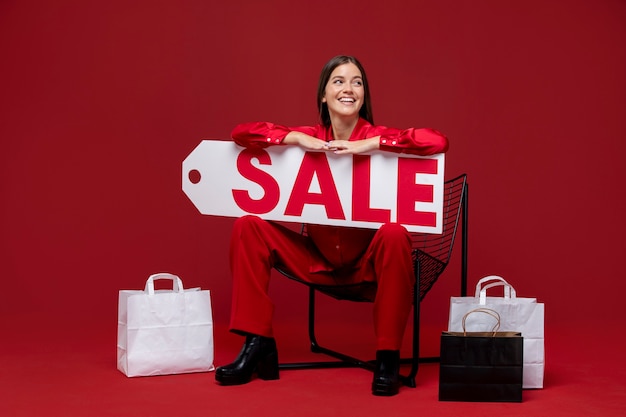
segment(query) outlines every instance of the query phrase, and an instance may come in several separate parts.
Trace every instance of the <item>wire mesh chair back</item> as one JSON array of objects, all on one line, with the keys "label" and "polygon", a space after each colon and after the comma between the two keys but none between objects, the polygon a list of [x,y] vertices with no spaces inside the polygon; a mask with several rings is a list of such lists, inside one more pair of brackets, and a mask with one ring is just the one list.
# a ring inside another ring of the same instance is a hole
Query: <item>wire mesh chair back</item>
[{"label": "wire mesh chair back", "polygon": [[442,218],[442,234],[411,233],[412,239],[414,270],[419,270],[420,301],[422,300],[437,280],[450,261],[461,218],[463,205],[467,194],[467,183],[466,174],[444,182],[444,196]]}]

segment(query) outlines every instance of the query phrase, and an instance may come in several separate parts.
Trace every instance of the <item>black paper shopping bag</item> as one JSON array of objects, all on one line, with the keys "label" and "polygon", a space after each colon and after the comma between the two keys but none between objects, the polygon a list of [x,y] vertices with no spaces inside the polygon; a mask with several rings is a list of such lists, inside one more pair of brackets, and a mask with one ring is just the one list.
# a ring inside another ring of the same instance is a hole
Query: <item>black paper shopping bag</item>
[{"label": "black paper shopping bag", "polygon": [[523,362],[523,339],[520,332],[494,332],[443,332],[441,337],[440,356],[439,401],[447,401],[522,402]]}]

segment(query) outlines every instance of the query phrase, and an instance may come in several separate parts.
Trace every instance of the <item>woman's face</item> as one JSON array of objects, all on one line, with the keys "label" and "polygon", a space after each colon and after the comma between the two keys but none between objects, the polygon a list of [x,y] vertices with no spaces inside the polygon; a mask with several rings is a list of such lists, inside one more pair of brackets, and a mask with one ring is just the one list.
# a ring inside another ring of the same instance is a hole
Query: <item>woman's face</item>
[{"label": "woman's face", "polygon": [[338,66],[333,70],[327,83],[322,101],[327,104],[331,119],[334,117],[359,117],[359,112],[364,102],[365,94],[362,77],[361,73],[357,66],[352,63],[347,63]]}]

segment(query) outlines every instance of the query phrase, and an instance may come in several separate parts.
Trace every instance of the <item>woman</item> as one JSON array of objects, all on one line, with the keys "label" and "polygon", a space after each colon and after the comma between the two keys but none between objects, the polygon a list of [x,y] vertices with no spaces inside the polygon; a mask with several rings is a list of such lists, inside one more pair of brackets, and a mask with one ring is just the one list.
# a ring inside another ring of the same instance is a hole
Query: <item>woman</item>
[{"label": "woman", "polygon": [[[255,372],[263,380],[278,379],[278,355],[272,329],[273,305],[267,294],[271,269],[277,265],[304,281],[322,284],[350,284],[375,281],[378,287],[374,304],[374,328],[377,342],[376,363],[372,391],[374,395],[396,395],[399,390],[399,352],[411,305],[411,293],[414,282],[412,267],[410,236],[403,226],[393,223],[385,224],[378,230],[316,225],[307,225],[308,236],[304,236],[280,225],[252,216],[245,216],[235,221],[230,246],[230,262],[233,279],[233,297],[230,330],[246,336],[245,344],[235,361],[216,370],[216,381],[224,385],[234,385],[248,383]],[[272,145],[295,145],[307,150],[325,151],[348,155],[377,150],[427,155],[444,152],[448,149],[447,139],[437,131],[430,129],[411,129],[403,130],[373,125],[369,88],[365,71],[357,59],[350,56],[336,56],[326,64],[320,75],[317,100],[321,124],[316,126],[288,127],[266,122],[241,124],[231,133],[235,142],[246,147],[264,147]]]}]

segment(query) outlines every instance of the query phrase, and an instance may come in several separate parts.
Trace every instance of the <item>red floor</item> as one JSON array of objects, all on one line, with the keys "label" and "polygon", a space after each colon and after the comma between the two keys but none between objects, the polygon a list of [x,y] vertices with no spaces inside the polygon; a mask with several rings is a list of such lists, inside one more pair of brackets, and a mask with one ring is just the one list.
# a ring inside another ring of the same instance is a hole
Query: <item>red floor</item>
[{"label": "red floor", "polygon": [[[2,371],[0,378],[1,391],[0,412],[1,416],[221,416],[281,415],[286,416],[374,416],[378,415],[415,416],[479,416],[492,415],[521,416],[626,416],[626,367],[623,360],[624,334],[616,329],[616,323],[603,323],[600,329],[596,323],[578,324],[579,328],[546,328],[547,371],[544,390],[525,390],[522,403],[450,403],[438,401],[438,364],[427,364],[420,367],[416,389],[403,388],[398,396],[390,398],[373,397],[368,390],[372,374],[360,369],[334,369],[298,371],[282,371],[280,381],[253,381],[245,386],[222,387],[215,384],[212,373],[139,378],[127,378],[115,368],[115,322],[71,323],[61,321],[47,322],[17,317],[4,317],[0,364]],[[277,337],[282,362],[309,358],[302,328],[283,323],[278,326]],[[216,364],[225,364],[237,354],[241,339],[228,333],[221,325],[215,329]],[[437,338],[424,338],[427,345]]]}]

